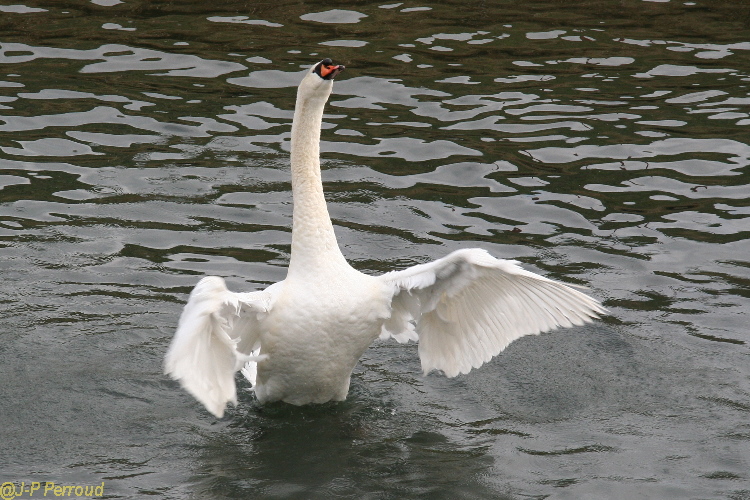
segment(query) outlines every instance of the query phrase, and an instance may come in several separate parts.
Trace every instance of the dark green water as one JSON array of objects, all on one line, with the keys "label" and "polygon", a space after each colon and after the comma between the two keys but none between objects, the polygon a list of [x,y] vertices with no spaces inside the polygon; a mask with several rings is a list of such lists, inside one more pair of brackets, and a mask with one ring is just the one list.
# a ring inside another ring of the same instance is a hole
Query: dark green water
[{"label": "dark green water", "polygon": [[[100,485],[108,498],[261,498],[748,499],[750,492],[750,343],[747,326],[750,292],[750,7],[743,1],[623,1],[368,2],[20,1],[0,5],[0,483]],[[357,268],[374,274],[437,258],[459,248],[478,246],[554,278],[585,285],[613,314],[589,326],[519,340],[489,364],[457,379],[421,375],[416,346],[377,341],[355,371],[348,401],[311,407],[259,406],[242,382],[239,405],[218,421],[162,374],[162,360],[188,292],[203,274],[223,275],[235,290],[252,290],[284,278],[290,245],[291,201],[287,156],[295,90],[304,68],[326,56],[346,65],[323,120],[323,175],[331,212],[344,253]]]}]

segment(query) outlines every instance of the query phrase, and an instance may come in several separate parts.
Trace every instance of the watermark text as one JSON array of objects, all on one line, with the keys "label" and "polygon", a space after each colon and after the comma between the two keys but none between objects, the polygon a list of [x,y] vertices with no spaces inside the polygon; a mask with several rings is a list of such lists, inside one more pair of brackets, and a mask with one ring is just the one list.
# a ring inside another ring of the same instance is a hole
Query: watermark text
[{"label": "watermark text", "polygon": [[33,498],[46,497],[51,498],[58,497],[76,497],[74,498],[87,497],[94,498],[103,496],[104,492],[104,481],[99,485],[61,485],[48,481],[43,482],[22,482],[18,483],[8,482],[3,482],[0,486],[0,500],[12,500],[18,498]]}]

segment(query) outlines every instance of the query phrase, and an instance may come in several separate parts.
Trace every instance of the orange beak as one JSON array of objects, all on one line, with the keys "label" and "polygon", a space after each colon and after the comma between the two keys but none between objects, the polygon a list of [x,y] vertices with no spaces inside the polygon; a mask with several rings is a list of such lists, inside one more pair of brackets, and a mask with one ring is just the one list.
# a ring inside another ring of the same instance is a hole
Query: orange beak
[{"label": "orange beak", "polygon": [[319,72],[321,77],[325,79],[334,79],[339,73],[346,68],[342,65],[334,65],[328,58],[320,67]]}]

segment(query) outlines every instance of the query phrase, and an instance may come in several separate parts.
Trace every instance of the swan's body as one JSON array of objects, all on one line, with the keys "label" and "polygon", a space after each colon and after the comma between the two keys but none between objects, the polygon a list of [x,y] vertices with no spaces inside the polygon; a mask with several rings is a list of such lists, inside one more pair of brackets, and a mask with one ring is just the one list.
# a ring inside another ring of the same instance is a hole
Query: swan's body
[{"label": "swan's body", "polygon": [[319,160],[319,143],[323,110],[332,89],[333,78],[344,68],[326,60],[313,67],[299,86],[292,129],[291,164],[294,205],[291,258],[286,279],[261,291],[234,294],[226,289],[223,278],[205,277],[193,290],[165,360],[165,370],[218,417],[222,416],[227,402],[236,403],[235,372],[241,369],[253,385],[259,402],[283,401],[298,405],[346,399],[352,370],[366,348],[378,337],[392,336],[400,342],[417,339],[424,373],[437,369],[452,377],[482,365],[520,336],[540,333],[557,327],[583,324],[605,311],[597,301],[565,285],[521,269],[515,261],[497,260],[482,249],[459,250],[433,262],[375,277],[358,272],[347,263],[338,246],[323,194]]}]

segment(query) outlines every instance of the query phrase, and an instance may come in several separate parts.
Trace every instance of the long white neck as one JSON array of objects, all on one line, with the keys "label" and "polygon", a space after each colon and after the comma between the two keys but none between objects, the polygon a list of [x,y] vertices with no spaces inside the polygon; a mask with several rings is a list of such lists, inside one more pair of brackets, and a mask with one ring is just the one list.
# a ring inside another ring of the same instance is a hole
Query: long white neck
[{"label": "long white neck", "polygon": [[291,257],[289,267],[289,274],[298,273],[312,273],[340,265],[348,265],[339,249],[324,197],[319,158],[320,150],[320,137],[323,111],[328,95],[317,95],[311,98],[303,98],[298,94],[292,127],[291,140],[291,166],[293,201],[293,223]]}]

